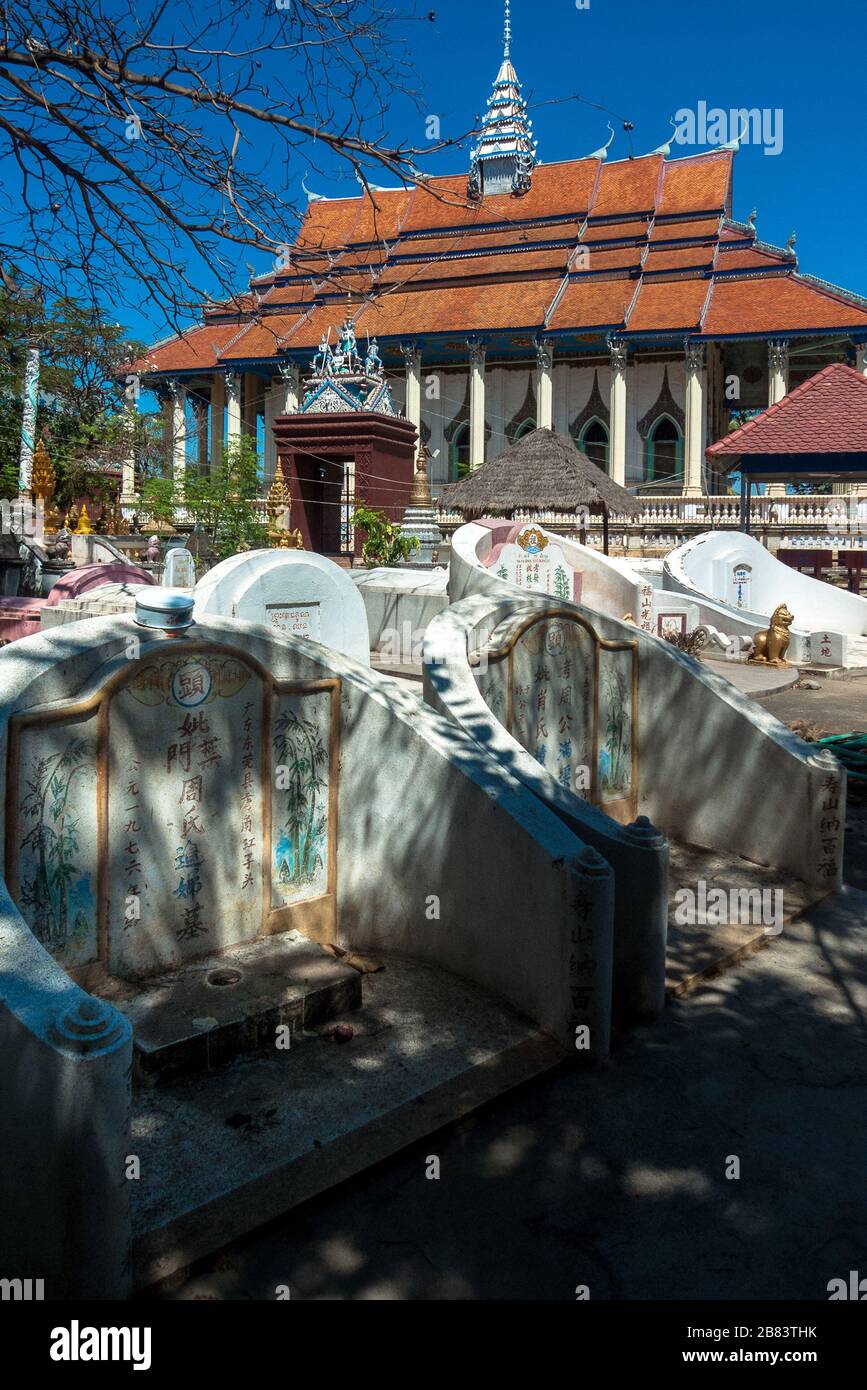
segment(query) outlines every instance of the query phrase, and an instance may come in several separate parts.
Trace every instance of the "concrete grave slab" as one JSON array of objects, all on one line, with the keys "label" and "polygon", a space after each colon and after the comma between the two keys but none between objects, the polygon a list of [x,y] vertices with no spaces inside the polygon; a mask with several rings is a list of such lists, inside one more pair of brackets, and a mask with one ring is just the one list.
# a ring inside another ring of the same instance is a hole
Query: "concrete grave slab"
[{"label": "concrete grave slab", "polygon": [[195,618],[200,621],[210,617],[232,617],[268,625],[282,635],[309,639],[369,665],[370,641],[364,603],[351,579],[340,567],[324,557],[310,552],[262,550],[233,556],[214,567],[196,586]]}]

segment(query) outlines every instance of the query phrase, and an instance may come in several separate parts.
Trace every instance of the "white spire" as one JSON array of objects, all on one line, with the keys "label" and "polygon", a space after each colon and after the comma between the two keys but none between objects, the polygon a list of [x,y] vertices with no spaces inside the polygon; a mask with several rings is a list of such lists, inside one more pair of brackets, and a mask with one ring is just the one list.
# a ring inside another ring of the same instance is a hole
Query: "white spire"
[{"label": "white spire", "polygon": [[511,60],[511,0],[505,0],[503,58],[485,114],[478,142],[471,152],[469,191],[471,197],[478,198],[497,193],[523,193],[529,190],[533,170],[537,162],[537,148],[517,74]]}]

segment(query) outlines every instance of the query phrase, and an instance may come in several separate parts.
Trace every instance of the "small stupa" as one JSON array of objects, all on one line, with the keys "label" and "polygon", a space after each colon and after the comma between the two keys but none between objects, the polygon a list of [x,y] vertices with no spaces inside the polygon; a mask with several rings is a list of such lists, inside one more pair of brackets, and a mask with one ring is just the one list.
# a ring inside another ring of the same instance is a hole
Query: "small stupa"
[{"label": "small stupa", "polygon": [[401,532],[406,537],[415,537],[420,544],[409,557],[409,564],[428,566],[434,564],[434,552],[443,544],[443,537],[438,525],[430,488],[425,445],[420,437],[416,468],[408,506],[401,523]]}]

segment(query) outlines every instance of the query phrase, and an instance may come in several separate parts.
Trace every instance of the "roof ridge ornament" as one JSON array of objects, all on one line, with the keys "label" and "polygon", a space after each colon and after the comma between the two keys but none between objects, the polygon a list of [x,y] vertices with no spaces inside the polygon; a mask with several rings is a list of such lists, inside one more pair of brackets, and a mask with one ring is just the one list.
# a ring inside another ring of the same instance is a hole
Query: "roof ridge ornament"
[{"label": "roof ridge ornament", "polygon": [[603,161],[607,160],[608,155],[608,151],[613,141],[615,135],[615,131],[610,122],[606,122],[610,135],[606,144],[590,154],[587,158]]},{"label": "roof ridge ornament", "polygon": [[505,0],[503,57],[482,122],[477,143],[472,149],[468,190],[469,197],[476,200],[496,194],[520,195],[530,190],[533,170],[538,162],[537,145],[518,77],[511,60],[512,39],[511,0]]},{"label": "roof ridge ornament", "polygon": [[[650,154],[660,154],[664,157],[668,157],[671,153],[671,142],[673,137],[669,136],[662,144],[654,149]],[[677,126],[673,118],[669,118],[669,123],[676,132]]]}]

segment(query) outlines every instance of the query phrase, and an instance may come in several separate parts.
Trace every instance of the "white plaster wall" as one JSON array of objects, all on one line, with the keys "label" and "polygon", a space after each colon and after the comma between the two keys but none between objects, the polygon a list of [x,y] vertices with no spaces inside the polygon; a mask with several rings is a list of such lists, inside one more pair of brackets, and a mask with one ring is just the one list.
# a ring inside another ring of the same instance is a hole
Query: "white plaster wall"
[{"label": "white plaster wall", "polygon": [[[657,402],[662,386],[666,367],[668,372],[668,382],[672,397],[681,410],[685,410],[685,393],[686,377],[685,364],[681,360],[666,363],[649,361],[632,360],[627,375],[627,456],[626,479],[627,486],[645,481],[644,442],[638,432],[638,423]],[[672,491],[681,491],[682,479],[672,485]]]},{"label": "white plaster wall", "polygon": [[[839,830],[829,837],[823,828],[828,787],[836,787],[839,806],[845,808],[845,773],[830,753],[817,751],[724,679],[663,640],[583,605],[574,605],[604,638],[639,641],[639,771],[640,809],[670,837],[738,854],[755,862],[783,869],[814,887],[831,892],[842,886],[843,814],[839,814]],[[491,546],[491,531],[470,523],[453,536],[449,591],[452,603],[479,592],[494,597],[528,597],[479,563]],[[830,837],[836,844],[830,877],[823,866],[829,859],[824,847]]]},{"label": "white plaster wall", "polygon": [[425,573],[379,567],[371,570],[353,570],[350,576],[362,597],[366,610],[372,650],[378,652],[384,650],[392,657],[398,649],[402,661],[420,663],[423,635],[430,621],[448,606],[447,585],[448,573],[443,567]]},{"label": "white plaster wall", "polygon": [[[430,452],[432,489],[435,497],[442,485],[450,480],[449,448],[445,439],[445,431],[462,410],[468,387],[468,372],[435,370],[422,365],[422,419],[432,433],[427,447]],[[439,399],[429,399],[430,378],[436,379],[440,394]]]},{"label": "white plaster wall", "polygon": [[[708,532],[674,550],[666,557],[664,574],[678,590],[699,597],[706,597],[731,610],[736,617],[764,624],[779,604],[785,602],[794,615],[796,629],[808,633],[827,629],[852,635],[867,635],[867,599],[802,574],[779,561],[756,539],[741,532]],[[752,572],[749,609],[739,610],[731,603],[730,577],[733,567],[740,563],[751,565]]]}]

